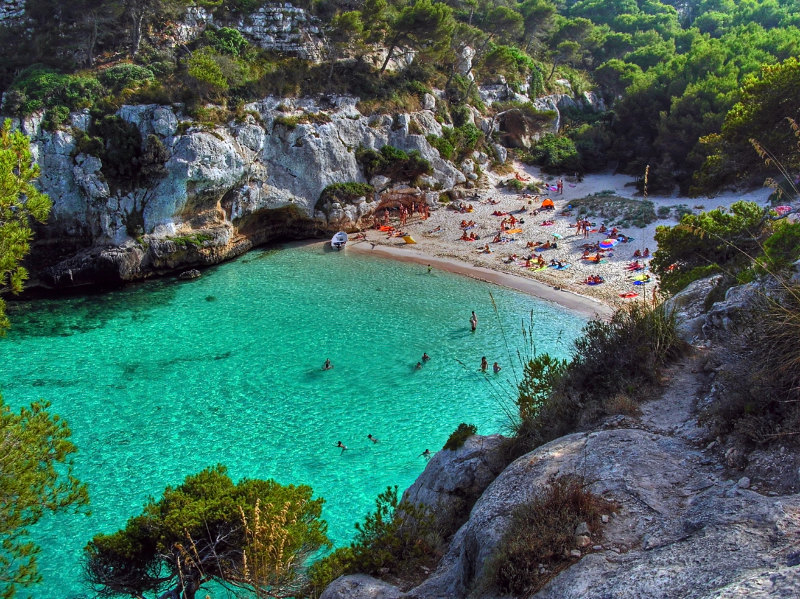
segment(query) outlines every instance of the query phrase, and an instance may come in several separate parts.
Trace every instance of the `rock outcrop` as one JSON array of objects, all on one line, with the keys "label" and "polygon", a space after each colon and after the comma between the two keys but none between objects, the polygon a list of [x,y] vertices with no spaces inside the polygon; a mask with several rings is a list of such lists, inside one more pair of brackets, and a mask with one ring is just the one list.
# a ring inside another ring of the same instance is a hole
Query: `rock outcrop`
[{"label": "rock outcrop", "polygon": [[[102,159],[81,153],[76,136],[88,129],[88,113],[72,114],[72,129],[49,132],[42,129],[40,115],[16,123],[32,140],[32,151],[42,170],[40,185],[54,202],[49,224],[38,232],[32,263],[41,283],[57,286],[130,280],[174,269],[184,269],[226,259],[277,237],[299,238],[314,235],[314,231],[358,227],[378,206],[378,195],[323,213],[315,205],[323,189],[333,183],[366,182],[354,153],[359,146],[378,150],[388,144],[406,151],[415,150],[434,167],[432,175],[424,179],[429,187],[446,190],[466,181],[466,175],[440,156],[424,137],[428,134],[441,135],[441,127],[429,109],[393,118],[381,115],[364,116],[356,109],[356,98],[332,97],[320,101],[268,98],[248,106],[243,120],[210,127],[194,124],[178,107],[153,105],[123,106],[116,116],[136,127],[143,141],[154,135],[166,154],[162,176],[140,186],[114,184],[104,175]],[[437,207],[438,193],[426,196],[433,209]],[[170,240],[177,240],[180,247],[170,255]],[[65,247],[75,250],[64,257]]]},{"label": "rock outcrop", "polygon": [[[682,334],[700,344],[694,353],[669,369],[664,378],[670,382],[661,396],[642,403],[639,416],[608,416],[591,431],[573,433],[545,445],[514,461],[493,480],[472,507],[469,518],[456,532],[436,570],[425,581],[406,591],[363,576],[339,578],[325,590],[324,599],[362,598],[432,599],[503,596],[491,584],[491,561],[510,526],[513,509],[533,499],[557,477],[577,474],[589,489],[614,505],[595,530],[583,525],[576,530],[568,567],[555,575],[532,597],[552,599],[623,598],[707,599],[756,597],[795,598],[800,580],[800,472],[791,452],[758,450],[748,457],[759,465],[743,473],[730,459],[730,453],[697,420],[715,376],[706,366],[717,351],[703,331],[731,326],[743,319],[754,293],[751,285],[729,289],[727,299],[708,311],[701,309],[715,281],[698,282],[671,305],[689,318]],[[447,486],[450,497],[459,485],[438,482],[458,480],[438,461],[455,458],[439,453],[407,494],[436,505],[437,486]],[[469,475],[460,484],[469,488]],[[480,442],[471,438],[471,448]]]}]

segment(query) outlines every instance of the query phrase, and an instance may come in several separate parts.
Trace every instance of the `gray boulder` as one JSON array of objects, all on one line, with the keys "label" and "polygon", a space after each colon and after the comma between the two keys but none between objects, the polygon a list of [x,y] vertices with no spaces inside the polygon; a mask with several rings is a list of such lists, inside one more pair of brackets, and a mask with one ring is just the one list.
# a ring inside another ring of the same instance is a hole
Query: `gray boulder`
[{"label": "gray boulder", "polygon": [[402,496],[404,500],[414,504],[421,504],[431,509],[435,516],[437,527],[451,533],[465,521],[473,505],[489,485],[506,466],[502,449],[505,438],[500,435],[483,436],[473,435],[467,439],[462,447],[456,450],[442,450],[436,453],[430,461],[424,471]]},{"label": "gray boulder", "polygon": [[694,281],[683,290],[665,302],[665,308],[669,311],[675,313],[678,333],[682,339],[690,343],[697,341],[702,335],[702,327],[705,322],[705,300],[721,279],[723,275],[715,275],[707,278]]}]

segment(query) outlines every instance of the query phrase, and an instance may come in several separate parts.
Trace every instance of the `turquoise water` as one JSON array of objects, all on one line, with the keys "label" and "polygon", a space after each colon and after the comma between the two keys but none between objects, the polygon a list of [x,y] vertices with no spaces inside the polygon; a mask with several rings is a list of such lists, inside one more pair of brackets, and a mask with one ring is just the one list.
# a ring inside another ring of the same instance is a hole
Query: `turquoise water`
[{"label": "turquoise water", "polygon": [[[323,516],[328,522],[330,538],[340,547],[351,540],[354,524],[372,509],[375,496],[390,484],[405,489],[424,468],[423,449],[438,450],[461,421],[477,424],[480,433],[503,432],[508,421],[504,413],[520,368],[513,366],[517,349],[525,351],[519,331],[533,316],[538,350],[566,357],[585,319],[558,307],[512,291],[419,266],[324,250],[317,246],[256,252],[213,269],[195,281],[162,280],[96,296],[11,304],[12,331],[0,344],[0,389],[6,402],[15,407],[45,398],[70,425],[78,448],[77,473],[90,487],[92,516],[64,515],[47,519],[34,533],[43,550],[40,563],[45,582],[33,592],[39,598],[92,596],[80,581],[81,549],[95,533],[117,531],[129,517],[139,513],[146,500],[209,465],[224,463],[233,478],[273,478],[282,483],[308,484],[326,501]],[[479,373],[478,366],[483,355],[505,367],[498,375]],[[468,320],[472,309],[479,315],[478,331],[471,333]],[[413,367],[425,351],[432,357],[420,370]],[[335,365],[330,371],[320,369],[326,357]],[[350,449],[343,453],[334,446],[340,440]],[[366,439],[369,432],[381,440],[377,445]]]}]

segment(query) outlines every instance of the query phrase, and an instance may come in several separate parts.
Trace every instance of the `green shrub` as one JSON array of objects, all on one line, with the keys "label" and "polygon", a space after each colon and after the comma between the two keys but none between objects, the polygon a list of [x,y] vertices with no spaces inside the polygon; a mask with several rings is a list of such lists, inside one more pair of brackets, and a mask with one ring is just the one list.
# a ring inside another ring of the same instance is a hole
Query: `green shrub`
[{"label": "green shrub", "polygon": [[329,202],[334,201],[347,204],[361,197],[367,196],[368,198],[374,192],[374,188],[369,184],[353,182],[348,182],[344,183],[337,183],[329,185],[323,189],[315,206],[315,210],[323,210],[325,205]]},{"label": "green shrub", "polygon": [[657,211],[657,214],[659,218],[663,219],[668,217],[671,211],[670,207],[666,206],[660,206]]},{"label": "green shrub", "polygon": [[4,109],[19,116],[26,116],[38,110],[62,106],[70,110],[76,110],[92,106],[102,91],[102,87],[97,79],[92,77],[62,74],[53,69],[38,64],[27,68],[18,75],[9,89],[15,92],[5,104]]},{"label": "green shrub", "polygon": [[691,273],[695,268],[716,265],[724,272],[734,273],[751,264],[751,257],[761,253],[761,244],[769,234],[769,221],[765,219],[762,209],[755,202],[735,202],[728,211],[718,209],[696,215],[688,214],[682,218],[680,224],[673,227],[657,226],[655,237],[658,247],[651,262],[651,268],[658,275],[662,291],[673,293],[681,290],[684,283],[698,278]]},{"label": "green shrub", "polygon": [[433,516],[427,508],[398,500],[397,486],[389,487],[375,499],[375,512],[366,515],[363,523],[356,523],[356,537],[349,548],[338,549],[330,555],[312,565],[309,571],[310,588],[305,590],[314,597],[313,591],[319,592],[341,575],[355,573],[386,576],[404,576],[416,571],[423,565],[431,566],[441,554],[441,540],[435,530]]},{"label": "green shrub", "polygon": [[432,167],[428,161],[423,158],[418,151],[414,150],[407,153],[390,145],[385,145],[378,151],[360,146],[356,151],[356,160],[361,165],[368,180],[377,175],[384,175],[393,180],[412,180],[418,176],[432,173]]},{"label": "green shrub", "polygon": [[98,79],[105,88],[114,93],[118,93],[126,88],[133,87],[153,81],[155,77],[153,72],[150,68],[133,64],[119,64],[101,71],[98,75]]},{"label": "green shrub", "polygon": [[471,436],[477,434],[477,426],[472,424],[460,423],[457,428],[452,432],[442,449],[449,450],[456,450],[463,446],[467,439]]},{"label": "green shrub", "polygon": [[[662,368],[681,355],[687,346],[677,335],[674,314],[666,312],[663,307],[652,308],[648,305],[635,303],[618,310],[609,322],[596,320],[590,321],[576,341],[572,359],[565,368],[558,364],[534,364],[530,373],[533,383],[530,388],[541,391],[529,402],[525,396],[518,400],[521,408],[530,406],[518,427],[516,436],[509,446],[509,452],[512,458],[525,453],[551,440],[573,432],[604,414],[610,414],[620,395],[635,398],[658,384]],[[553,391],[547,393],[549,385]]]},{"label": "green shrub", "polygon": [[577,526],[585,521],[594,537],[600,527],[602,514],[611,512],[616,506],[585,489],[583,481],[575,477],[562,477],[553,481],[549,487],[528,503],[517,506],[512,513],[510,522],[495,554],[487,566],[486,586],[494,585],[501,593],[519,597],[530,597],[561,571],[574,563],[577,558],[569,557],[569,551],[574,548],[574,534]]},{"label": "green shrub", "polygon": [[45,130],[54,131],[58,129],[69,119],[70,111],[66,106],[56,106],[49,108],[45,113],[42,122],[42,126]]},{"label": "green shrub", "polygon": [[207,28],[203,34],[203,40],[214,48],[217,52],[239,57],[246,49],[249,44],[246,39],[242,36],[241,32],[233,28],[223,27],[218,29],[212,28]]},{"label": "green shrub", "polygon": [[190,235],[173,237],[168,239],[180,247],[184,248],[189,246],[202,247],[206,241],[212,240],[214,236],[200,233],[196,233]]},{"label": "green shrub", "polygon": [[776,225],[774,232],[765,240],[763,245],[765,262],[764,266],[772,272],[776,272],[787,268],[797,260],[800,256],[800,223],[791,223],[783,221]]},{"label": "green shrub", "polygon": [[584,168],[574,142],[568,137],[548,134],[540,138],[530,152],[530,157],[534,164],[538,165],[546,172],[583,172]]},{"label": "green shrub", "polygon": [[800,345],[797,341],[800,336],[800,286],[783,281],[769,297],[763,296],[761,301],[748,316],[746,332],[737,339],[736,351],[718,376],[719,391],[715,400],[703,412],[702,421],[709,426],[713,435],[731,435],[736,442],[748,448],[773,444],[797,447],[800,443]]},{"label": "green shrub", "polygon": [[533,418],[552,393],[565,373],[568,364],[567,360],[560,360],[545,353],[536,355],[524,363],[522,378],[518,385],[516,402],[521,422]]}]

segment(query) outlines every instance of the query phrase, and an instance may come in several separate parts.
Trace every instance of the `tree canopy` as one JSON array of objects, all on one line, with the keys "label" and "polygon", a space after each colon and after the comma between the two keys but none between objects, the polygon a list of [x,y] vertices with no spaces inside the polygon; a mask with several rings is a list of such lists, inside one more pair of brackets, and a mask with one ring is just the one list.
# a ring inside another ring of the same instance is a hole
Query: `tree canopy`
[{"label": "tree canopy", "polygon": [[35,403],[14,413],[0,396],[0,598],[12,599],[19,588],[29,586],[41,580],[38,570],[37,557],[40,548],[27,538],[32,527],[47,514],[82,508],[88,504],[88,489],[73,474],[73,455],[76,451],[74,444],[69,440],[71,433],[65,421],[48,412],[49,403]]},{"label": "tree canopy", "polygon": [[319,518],[324,500],[312,498],[312,489],[307,486],[283,486],[272,480],[244,479],[234,484],[222,465],[189,476],[178,487],[167,487],[160,499],[148,501],[140,515],[130,518],[123,529],[113,534],[98,534],[86,547],[86,578],[101,595],[143,597],[147,594],[158,596],[165,592],[184,599],[193,599],[203,584],[212,580],[229,586],[244,588],[261,597],[289,597],[303,584],[300,568],[312,553],[330,543],[326,535],[327,524]]},{"label": "tree canopy", "polygon": [[[47,218],[51,204],[49,198],[36,189],[34,182],[39,175],[39,167],[32,160],[28,138],[18,131],[12,130],[10,121],[6,120],[0,129],[0,293],[8,291],[18,294],[27,278],[27,270],[19,264],[29,250],[33,234],[31,227],[31,220],[42,222]],[[9,325],[5,310],[5,303],[0,297],[0,336],[4,335]]]}]

